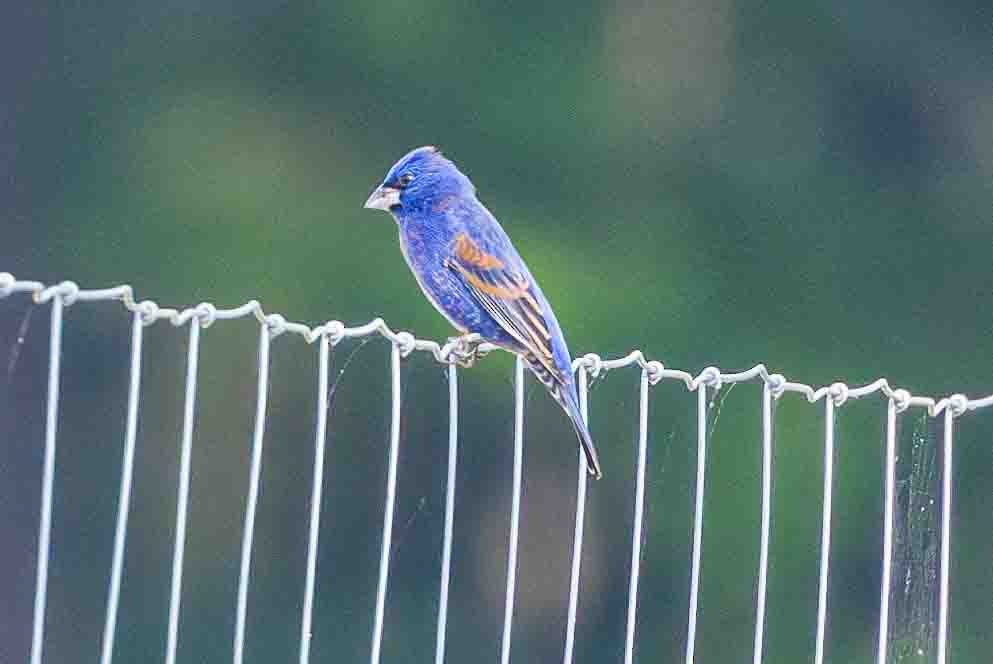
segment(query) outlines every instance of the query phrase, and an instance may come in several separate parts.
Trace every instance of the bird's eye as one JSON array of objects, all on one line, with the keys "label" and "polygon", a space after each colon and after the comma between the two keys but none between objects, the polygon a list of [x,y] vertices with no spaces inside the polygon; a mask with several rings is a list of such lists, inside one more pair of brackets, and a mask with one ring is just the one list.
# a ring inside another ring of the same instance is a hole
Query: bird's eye
[{"label": "bird's eye", "polygon": [[414,179],[414,175],[410,173],[405,173],[401,175],[398,181],[400,188],[406,188]]}]

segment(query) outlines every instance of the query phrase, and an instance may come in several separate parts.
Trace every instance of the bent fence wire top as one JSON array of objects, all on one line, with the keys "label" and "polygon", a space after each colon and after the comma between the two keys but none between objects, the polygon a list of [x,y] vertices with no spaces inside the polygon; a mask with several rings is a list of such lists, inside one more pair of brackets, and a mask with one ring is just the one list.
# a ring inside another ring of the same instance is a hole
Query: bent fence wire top
[{"label": "bent fence wire top", "polygon": [[[264,311],[256,300],[228,310],[206,303],[184,309],[165,308],[149,300],[137,301],[130,285],[87,291],[69,280],[50,286],[0,272],[0,298],[20,293],[31,295],[36,303],[51,303],[51,316],[43,475],[30,663],[42,663],[57,433],[63,309],[75,303],[118,300],[133,314],[130,356],[130,374],[122,472],[100,663],[112,662],[134,462],[144,327],[165,319],[174,326],[189,325],[181,450],[165,662],[174,664],[176,659],[201,329],[220,321],[254,316],[260,324],[257,372],[257,396],[248,492],[243,531],[233,647],[235,664],[243,661],[248,592],[268,393],[269,348],[274,337],[293,332],[309,343],[318,342],[317,422],[303,611],[300,621],[299,663],[309,662],[328,405],[328,368],[330,347],[348,338],[380,335],[390,342],[392,400],[388,476],[370,662],[379,663],[392,539],[400,426],[400,362],[412,352],[427,351],[447,367],[449,382],[449,443],[444,534],[435,655],[436,664],[444,663],[455,493],[458,410],[457,366],[465,346],[452,341],[442,344],[390,329],[381,318],[353,328],[334,320],[313,328]],[[761,364],[740,373],[724,373],[710,366],[697,375],[669,368],[637,351],[607,361],[592,353],[575,360],[583,417],[588,417],[588,376],[631,365],[641,369],[637,460],[624,653],[625,664],[633,662],[644,509],[649,387],[665,379],[682,381],[688,390],[697,392],[697,461],[688,625],[685,644],[685,663],[692,664],[695,651],[706,468],[707,395],[725,384],[756,380],[762,383],[762,462],[760,542],[752,664],[763,662],[771,503],[773,402],[787,393],[798,393],[811,403],[824,400],[824,455],[822,523],[820,541],[815,664],[823,663],[831,537],[835,411],[849,400],[879,393],[886,399],[886,435],[882,575],[876,662],[886,664],[888,641],[890,572],[892,562],[897,418],[908,408],[924,408],[931,417],[943,416],[943,458],[938,601],[937,662],[945,664],[948,638],[949,565],[952,492],[951,476],[955,417],[993,405],[993,395],[973,400],[960,393],[938,399],[892,388],[884,378],[856,388],[839,383],[817,388],[771,373]],[[501,654],[502,664],[509,662],[515,598],[523,449],[524,363],[518,359],[515,366],[515,401],[513,487]],[[563,663],[572,662],[579,589],[587,475],[584,456],[580,451],[574,535]],[[484,343],[480,350],[494,350]]]}]

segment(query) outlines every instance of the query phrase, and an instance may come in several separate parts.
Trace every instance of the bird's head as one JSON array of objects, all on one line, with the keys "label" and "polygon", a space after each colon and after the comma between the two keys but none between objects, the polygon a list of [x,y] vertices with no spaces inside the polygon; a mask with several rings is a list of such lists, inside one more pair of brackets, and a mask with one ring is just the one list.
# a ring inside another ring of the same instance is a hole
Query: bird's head
[{"label": "bird's head", "polygon": [[388,172],[382,183],[374,190],[365,203],[364,208],[388,211],[396,215],[422,208],[443,197],[455,195],[474,195],[474,187],[467,177],[434,146],[424,146],[411,151],[401,158]]}]

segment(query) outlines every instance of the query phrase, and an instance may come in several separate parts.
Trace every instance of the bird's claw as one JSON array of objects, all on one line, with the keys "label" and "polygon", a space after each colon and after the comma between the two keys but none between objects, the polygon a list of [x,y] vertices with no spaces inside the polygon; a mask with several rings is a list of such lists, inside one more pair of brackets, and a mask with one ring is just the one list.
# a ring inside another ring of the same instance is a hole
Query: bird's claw
[{"label": "bird's claw", "polygon": [[449,343],[451,347],[450,356],[456,365],[463,368],[471,368],[479,358],[485,356],[486,352],[480,349],[482,341],[477,334],[468,334],[462,336],[449,338]]}]

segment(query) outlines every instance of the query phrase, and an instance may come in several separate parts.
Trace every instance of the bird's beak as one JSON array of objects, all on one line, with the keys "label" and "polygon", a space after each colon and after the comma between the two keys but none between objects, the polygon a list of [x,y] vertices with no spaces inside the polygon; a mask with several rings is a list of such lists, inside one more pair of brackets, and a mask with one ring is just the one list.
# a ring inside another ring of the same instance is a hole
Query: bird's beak
[{"label": "bird's beak", "polygon": [[400,190],[386,185],[382,185],[373,191],[365,203],[363,208],[372,209],[377,209],[387,211],[392,207],[400,204]]}]

